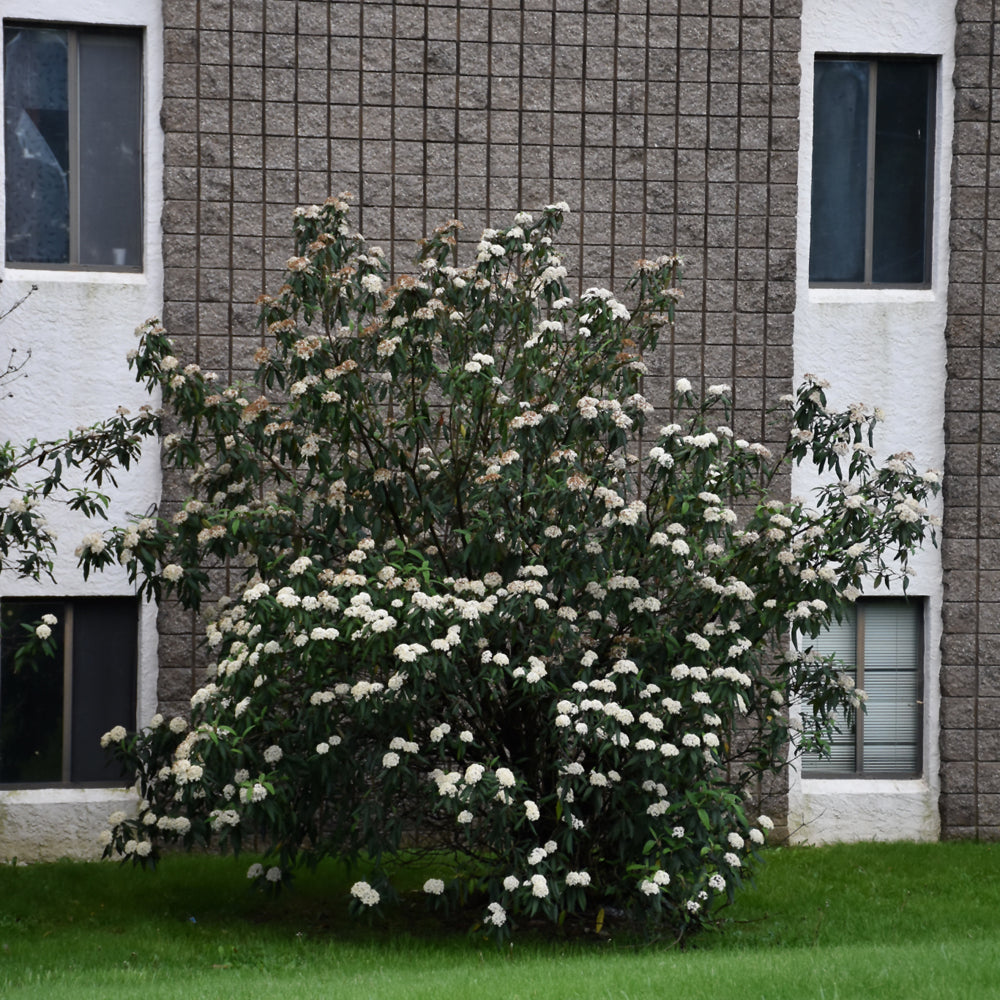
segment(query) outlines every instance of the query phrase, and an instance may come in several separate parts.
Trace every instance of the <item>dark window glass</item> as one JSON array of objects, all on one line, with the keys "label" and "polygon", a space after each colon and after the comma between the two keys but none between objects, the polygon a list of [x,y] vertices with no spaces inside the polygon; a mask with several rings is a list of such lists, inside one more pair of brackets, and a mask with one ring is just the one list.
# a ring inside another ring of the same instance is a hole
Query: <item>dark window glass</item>
[{"label": "dark window glass", "polygon": [[[100,737],[114,726],[134,724],[136,691],[138,606],[133,598],[91,598],[67,600],[3,599],[0,610],[0,784],[117,783],[124,777],[100,746]],[[56,655],[39,662],[16,664],[14,655],[25,634],[22,623],[35,624],[43,614],[55,615],[58,623],[53,627]]]},{"label": "dark window glass", "polygon": [[4,32],[6,258],[9,263],[137,268],[141,267],[141,36],[135,32],[8,25]]},{"label": "dark window glass", "polygon": [[[64,680],[64,658],[65,646],[61,602],[11,600],[0,603],[0,619],[2,626],[0,645],[0,782],[59,782],[62,778]],[[59,621],[54,630],[57,652],[54,658],[17,667],[14,655],[26,636],[21,624],[34,623],[47,613],[58,615]]]},{"label": "dark window glass", "polygon": [[810,282],[856,285],[924,285],[929,282],[932,130],[933,125],[935,64],[929,60],[873,59],[823,59],[816,60],[814,82],[814,133],[811,211]]},{"label": "dark window glass", "polygon": [[915,284],[924,282],[928,273],[926,240],[929,227],[929,138],[933,72],[928,64],[911,62],[884,62],[877,67],[876,131],[873,191],[872,282],[888,284]]},{"label": "dark window glass", "polygon": [[47,29],[7,29],[4,34],[6,245],[7,260],[30,263],[69,263],[69,121],[67,75],[67,32]]},{"label": "dark window glass", "polygon": [[868,65],[853,61],[825,61],[816,63],[812,198],[812,238],[810,260],[810,279],[814,281],[840,280],[859,283],[864,281],[867,149]]},{"label": "dark window glass", "polygon": [[73,601],[73,690],[71,728],[70,780],[79,782],[116,780],[122,776],[120,770],[110,762],[100,743],[101,736],[116,725],[134,726],[137,669],[138,615],[137,601],[129,598],[94,598]]}]

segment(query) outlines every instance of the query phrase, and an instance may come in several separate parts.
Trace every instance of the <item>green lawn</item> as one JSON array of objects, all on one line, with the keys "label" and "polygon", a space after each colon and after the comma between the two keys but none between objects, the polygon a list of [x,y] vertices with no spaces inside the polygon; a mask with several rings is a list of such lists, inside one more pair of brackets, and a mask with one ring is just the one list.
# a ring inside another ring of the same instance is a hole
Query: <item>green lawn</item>
[{"label": "green lawn", "polygon": [[155,874],[104,864],[0,866],[0,996],[5,1000],[119,998],[295,998],[391,998],[560,1000],[564,998],[751,1000],[1000,998],[1000,845],[967,843],[928,844],[866,845],[772,850],[757,883],[729,912],[725,931],[703,935],[683,951],[663,945],[638,946],[622,933],[548,941],[527,934],[501,950],[458,929],[444,930],[415,907],[402,906],[381,923],[349,921],[344,892],[351,879],[333,864],[300,879],[294,891],[272,901],[247,891],[246,862],[199,857],[171,856]]}]

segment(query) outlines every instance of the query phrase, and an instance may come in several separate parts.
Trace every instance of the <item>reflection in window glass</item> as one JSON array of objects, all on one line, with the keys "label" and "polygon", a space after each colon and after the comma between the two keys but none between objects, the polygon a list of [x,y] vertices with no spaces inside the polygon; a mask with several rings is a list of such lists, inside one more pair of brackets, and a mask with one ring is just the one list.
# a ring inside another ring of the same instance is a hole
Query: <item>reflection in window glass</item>
[{"label": "reflection in window glass", "polygon": [[4,33],[4,93],[6,216],[6,257],[9,263],[139,268],[141,264],[141,35],[130,31],[42,28],[35,26],[6,26]]},{"label": "reflection in window glass", "polygon": [[6,244],[8,261],[55,263],[69,263],[69,124],[67,74],[67,32],[44,29],[8,29],[5,33],[4,91],[5,105]]}]

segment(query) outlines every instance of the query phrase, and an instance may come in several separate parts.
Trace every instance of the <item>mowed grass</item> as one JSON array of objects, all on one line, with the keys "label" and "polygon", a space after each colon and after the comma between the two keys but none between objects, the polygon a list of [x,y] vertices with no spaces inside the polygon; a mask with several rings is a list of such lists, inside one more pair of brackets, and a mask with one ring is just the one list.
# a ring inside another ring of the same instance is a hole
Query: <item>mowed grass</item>
[{"label": "mowed grass", "polygon": [[948,843],[839,846],[772,850],[754,886],[726,911],[722,932],[702,934],[682,950],[664,943],[641,944],[623,930],[547,938],[530,930],[500,950],[460,924],[443,925],[425,914],[415,890],[385,920],[352,920],[347,916],[346,891],[354,877],[333,863],[299,877],[293,890],[273,900],[248,891],[246,861],[196,856],[170,856],[154,874],[108,864],[63,863],[0,868],[0,998],[102,1000],[117,997],[306,1000],[323,998],[468,1000],[581,998],[719,1000],[751,1000],[1000,998],[1000,844]]}]

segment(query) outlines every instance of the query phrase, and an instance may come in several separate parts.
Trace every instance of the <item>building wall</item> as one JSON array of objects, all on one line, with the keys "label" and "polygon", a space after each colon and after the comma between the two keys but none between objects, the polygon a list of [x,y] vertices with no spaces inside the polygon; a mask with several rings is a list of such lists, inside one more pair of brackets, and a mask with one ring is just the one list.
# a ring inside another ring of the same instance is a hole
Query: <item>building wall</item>
[{"label": "building wall", "polygon": [[947,339],[948,363],[946,430],[944,639],[942,648],[941,817],[944,837],[1000,837],[1000,556],[1000,302],[996,275],[1000,246],[1000,134],[996,123],[1000,115],[1000,12],[991,0],[961,0],[957,3],[955,160],[952,191],[951,260]]},{"label": "building wall", "polygon": [[[355,194],[359,229],[384,247],[396,272],[409,268],[415,240],[449,217],[462,219],[472,240],[484,226],[503,224],[516,211],[564,199],[574,210],[562,233],[574,292],[593,284],[623,284],[636,258],[676,250],[686,259],[686,293],[675,332],[651,363],[647,394],[665,409],[674,377],[733,384],[737,427],[745,437],[774,439],[765,408],[791,389],[799,91],[800,0],[464,0],[459,3],[281,0],[164,0],[166,150],[164,190],[165,321],[183,356],[228,377],[239,376],[258,340],[253,299],[277,283],[288,253],[291,209],[347,189]],[[197,636],[191,620],[167,605],[161,614],[160,698],[166,711],[184,709],[198,682]],[[166,481],[166,512],[184,493],[184,483]]]},{"label": "building wall", "polygon": [[[857,400],[883,408],[887,417],[879,427],[877,443],[880,458],[909,450],[918,469],[943,469],[945,457],[944,423],[945,335],[948,307],[949,219],[954,121],[954,67],[955,21],[953,0],[845,0],[839,4],[805,0],[802,21],[802,107],[800,141],[797,273],[794,358],[796,382],[808,371],[830,381],[829,402],[841,408]],[[938,55],[930,288],[924,289],[810,288],[809,275],[813,70],[816,54]],[[922,721],[924,773],[920,779],[802,779],[797,767],[792,769],[789,806],[789,826],[793,839],[809,843],[869,839],[935,839],[939,832],[939,690],[942,588],[941,551],[929,544],[914,560],[915,577],[909,581],[908,595],[926,600]],[[792,493],[806,497],[821,481],[810,468],[798,467],[792,474]],[[890,590],[869,590],[870,594],[903,592],[897,582]]]},{"label": "building wall", "polygon": [[[247,373],[249,355],[260,342],[253,299],[281,280],[294,206],[353,191],[359,229],[384,248],[396,273],[409,268],[417,239],[445,219],[460,217],[470,240],[518,211],[565,199],[573,210],[562,232],[573,292],[597,283],[622,287],[636,258],[675,251],[686,259],[685,297],[676,326],[650,364],[647,393],[666,415],[673,378],[733,385],[738,432],[773,443],[784,437],[766,411],[806,371],[830,373],[835,403],[863,398],[888,409],[886,451],[913,449],[920,465],[946,465],[944,546],[921,556],[913,592],[929,600],[924,779],[873,784],[792,781],[789,813],[799,840],[938,834],[953,836],[995,836],[1000,829],[1000,604],[994,595],[998,501],[990,481],[1000,467],[997,321],[1000,305],[991,284],[1000,201],[993,199],[996,0],[957,0],[940,0],[853,0],[835,6],[812,0],[152,0],[88,0],[85,13],[71,0],[7,0],[3,16],[147,25],[147,266],[143,276],[85,276],[7,269],[0,306],[36,281],[41,289],[3,328],[13,341],[34,347],[30,394],[16,416],[31,416],[32,433],[53,433],[101,415],[108,399],[131,401],[128,377],[107,374],[130,345],[132,326],[161,309],[180,356],[233,379]],[[933,281],[921,292],[837,292],[808,289],[811,69],[816,51],[940,55]],[[0,792],[0,845],[38,843],[41,853],[70,853],[118,802],[113,794],[70,789]],[[139,723],[155,710],[185,711],[202,669],[198,623],[168,603],[159,610],[159,670],[151,614],[144,617]],[[160,485],[154,460],[116,501],[115,511],[144,509]],[[166,477],[161,510],[169,516],[186,493],[186,483]],[[57,844],[44,832],[71,815],[88,817]],[[82,587],[68,554],[59,566],[62,594]],[[128,591],[113,573],[94,584],[108,594]],[[803,472],[786,486],[801,495],[816,483]],[[70,523],[60,533],[73,540],[86,530]]]},{"label": "building wall", "polygon": [[[126,353],[135,346],[134,327],[161,310],[163,287],[161,216],[163,148],[160,115],[163,50],[159,0],[94,0],[82,6],[77,0],[4,0],[3,19],[112,26],[139,26],[145,28],[143,116],[144,126],[144,265],[142,274],[7,267],[0,259],[0,313],[36,285],[37,289],[1,326],[3,352],[15,347],[20,358],[31,352],[25,379],[14,382],[0,400],[0,425],[5,439],[62,437],[73,428],[107,418],[119,403],[135,411],[150,400],[128,369]],[[64,788],[0,790],[0,860],[15,855],[21,859],[98,854],[97,837],[111,811],[122,807],[123,792],[113,789]],[[102,526],[57,508],[48,517],[61,543],[52,581],[23,581],[7,574],[0,575],[0,596],[126,596],[136,593],[123,570],[113,568],[84,582],[73,551],[86,532]],[[110,523],[123,523],[128,512],[145,511],[161,495],[158,449],[149,448],[138,466],[111,492]],[[136,719],[120,720],[129,726],[145,723],[156,709],[157,639],[154,607],[145,604],[141,612]],[[0,227],[4,219],[4,192],[0,190]]]}]

